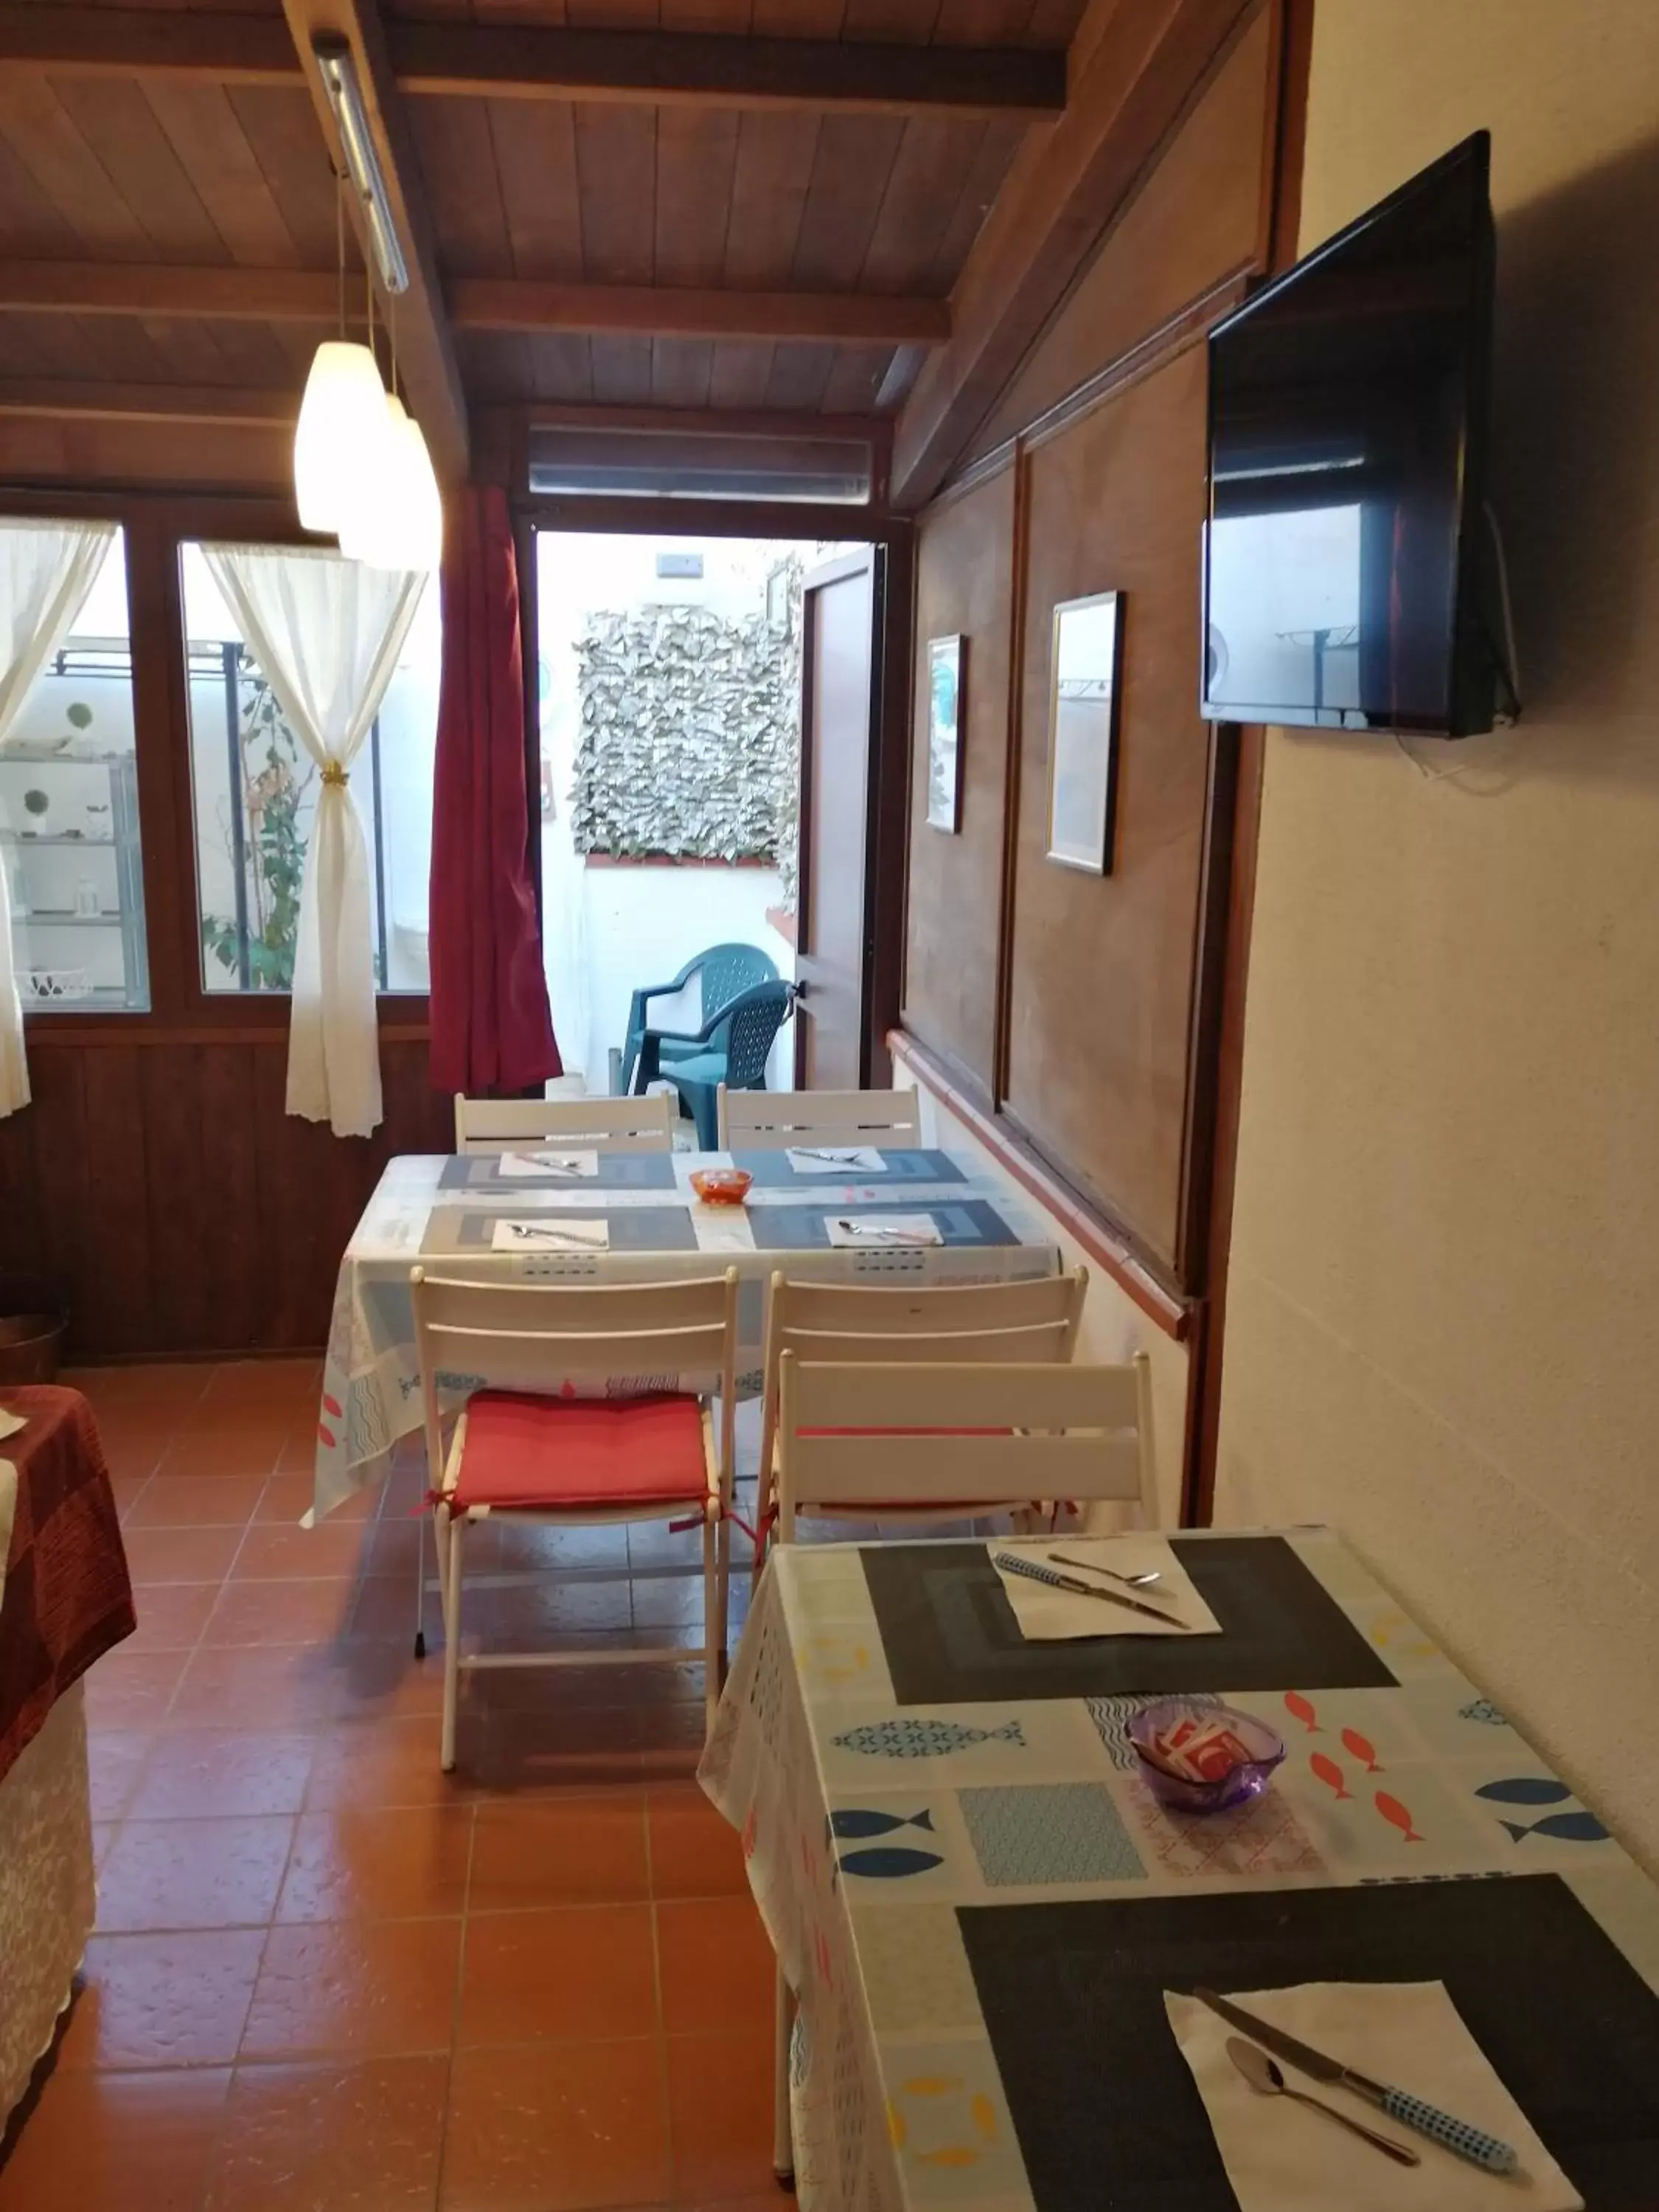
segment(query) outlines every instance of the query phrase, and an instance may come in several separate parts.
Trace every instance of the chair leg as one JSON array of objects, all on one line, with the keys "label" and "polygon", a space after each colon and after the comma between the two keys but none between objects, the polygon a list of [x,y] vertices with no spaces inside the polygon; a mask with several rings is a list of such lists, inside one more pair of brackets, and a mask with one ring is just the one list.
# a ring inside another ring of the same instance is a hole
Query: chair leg
[{"label": "chair leg", "polygon": [[784,2185],[792,2186],[795,2177],[790,2095],[790,2051],[795,2009],[794,1998],[780,1965],[776,1975],[775,2009],[775,2099],[773,2161],[775,2178]]},{"label": "chair leg", "polygon": [[705,1518],[703,1528],[705,1627],[705,1671],[706,1735],[712,1734],[720,1694],[720,1667],[724,1640],[724,1589],[717,1571],[717,1541],[715,1524]]},{"label": "chair leg", "polygon": [[730,1580],[732,1536],[731,1516],[726,1515],[720,1521],[717,1536],[718,1572],[718,1601],[720,1631],[720,1662],[723,1682],[729,1650],[730,1631]]},{"label": "chair leg", "polygon": [[436,1519],[437,1543],[447,1549],[448,1563],[443,1593],[445,1625],[444,1686],[441,1745],[441,1768],[445,1772],[453,1771],[456,1762],[456,1741],[459,1681],[459,1649],[462,1545],[466,1523],[464,1514],[452,1519],[447,1509],[440,1508]]},{"label": "chair leg", "polygon": [[415,1620],[414,1656],[419,1662],[426,1657],[426,1641],[424,1632],[425,1565],[424,1559],[424,1537],[426,1517],[424,1512],[417,1518],[417,1556],[415,1589]]}]

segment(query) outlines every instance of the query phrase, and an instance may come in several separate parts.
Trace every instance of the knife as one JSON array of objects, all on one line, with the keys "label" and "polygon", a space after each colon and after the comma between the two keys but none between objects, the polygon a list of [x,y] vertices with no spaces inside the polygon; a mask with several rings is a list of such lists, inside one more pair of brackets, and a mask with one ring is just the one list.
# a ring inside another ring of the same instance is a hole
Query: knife
[{"label": "knife", "polygon": [[1189,1625],[1172,1614],[1115,1591],[1109,1591],[1005,1551],[997,1553],[994,1563],[1000,1568],[1067,1592],[1098,1599],[1143,1614],[1159,1622],[1186,1632]]},{"label": "knife", "polygon": [[1332,2058],[1206,1988],[1195,1988],[1192,1995],[1215,2014],[1282,2060],[1320,2082],[1343,2086],[1402,2124],[1482,2168],[1498,2174],[1512,2174],[1519,2165],[1516,2148],[1405,2092],[1375,2081]]}]

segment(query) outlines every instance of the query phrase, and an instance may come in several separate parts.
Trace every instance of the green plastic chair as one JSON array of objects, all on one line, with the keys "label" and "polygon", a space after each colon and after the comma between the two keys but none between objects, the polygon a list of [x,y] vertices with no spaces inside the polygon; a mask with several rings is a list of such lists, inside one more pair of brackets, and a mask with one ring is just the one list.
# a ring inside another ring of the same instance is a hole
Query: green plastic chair
[{"label": "green plastic chair", "polygon": [[796,987],[775,979],[752,987],[707,1022],[697,1038],[676,1040],[697,1048],[668,1065],[659,1065],[658,1033],[647,1030],[641,1041],[638,1074],[641,1089],[660,1075],[672,1084],[696,1123],[700,1150],[718,1149],[718,1089],[722,1083],[729,1089],[764,1089],[767,1060],[775,1038],[793,1006]]},{"label": "green plastic chair", "polygon": [[633,991],[623,1060],[622,1087],[624,1093],[644,1088],[644,1081],[635,1082],[643,1042],[648,1029],[648,1002],[653,998],[678,994],[696,976],[700,977],[702,1031],[694,1034],[661,1030],[648,1032],[656,1037],[656,1071],[665,1077],[676,1062],[701,1050],[712,1021],[743,993],[761,983],[777,981],[779,973],[774,962],[762,949],[743,943],[724,943],[708,948],[687,963],[670,982]]}]

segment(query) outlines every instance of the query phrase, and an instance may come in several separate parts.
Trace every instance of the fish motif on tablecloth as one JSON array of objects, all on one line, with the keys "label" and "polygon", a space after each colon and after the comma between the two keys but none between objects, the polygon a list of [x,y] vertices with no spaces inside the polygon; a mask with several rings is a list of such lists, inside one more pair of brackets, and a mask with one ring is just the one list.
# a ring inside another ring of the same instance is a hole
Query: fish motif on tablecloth
[{"label": "fish motif on tablecloth", "polygon": [[921,1874],[945,1863],[941,1855],[899,1846],[878,1846],[845,1853],[836,1863],[842,1870],[868,1879],[904,1879]]},{"label": "fish motif on tablecloth", "polygon": [[871,1808],[838,1808],[831,1813],[826,1824],[826,1844],[832,1838],[845,1841],[866,1838],[888,1834],[907,1826],[932,1831],[934,1826],[930,1808],[924,1808],[914,1814],[902,1815]]},{"label": "fish motif on tablecloth", "polygon": [[948,1721],[904,1717],[861,1724],[833,1737],[836,1747],[868,1755],[902,1759],[926,1759],[945,1755],[971,1747],[998,1741],[1024,1748],[1026,1739],[1018,1718],[997,1727],[983,1729]]},{"label": "fish motif on tablecloth", "polygon": [[[1595,1815],[1582,1809],[1553,1813],[1529,1823],[1502,1818],[1498,1823],[1518,1844],[1528,1835],[1539,1835],[1553,1840],[1590,1844],[1610,1840],[1610,1832]],[[1576,1796],[1569,1786],[1548,1777],[1517,1777],[1498,1779],[1478,1787],[1474,1795],[1493,1803],[1520,1807],[1562,1806]]]},{"label": "fish motif on tablecloth", "polygon": [[1499,1727],[1508,1727],[1507,1717],[1494,1702],[1484,1697],[1478,1697],[1459,1709],[1460,1717],[1480,1724]]}]

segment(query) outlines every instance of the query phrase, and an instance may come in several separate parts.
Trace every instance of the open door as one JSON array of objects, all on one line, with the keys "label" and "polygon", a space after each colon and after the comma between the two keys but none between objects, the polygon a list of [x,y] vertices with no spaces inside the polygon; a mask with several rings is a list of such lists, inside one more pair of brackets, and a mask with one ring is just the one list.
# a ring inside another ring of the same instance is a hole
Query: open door
[{"label": "open door", "polygon": [[874,943],[871,897],[872,762],[882,596],[878,550],[867,545],[808,572],[804,582],[800,881],[798,903],[796,1087],[852,1090],[869,1082],[868,1010]]}]

